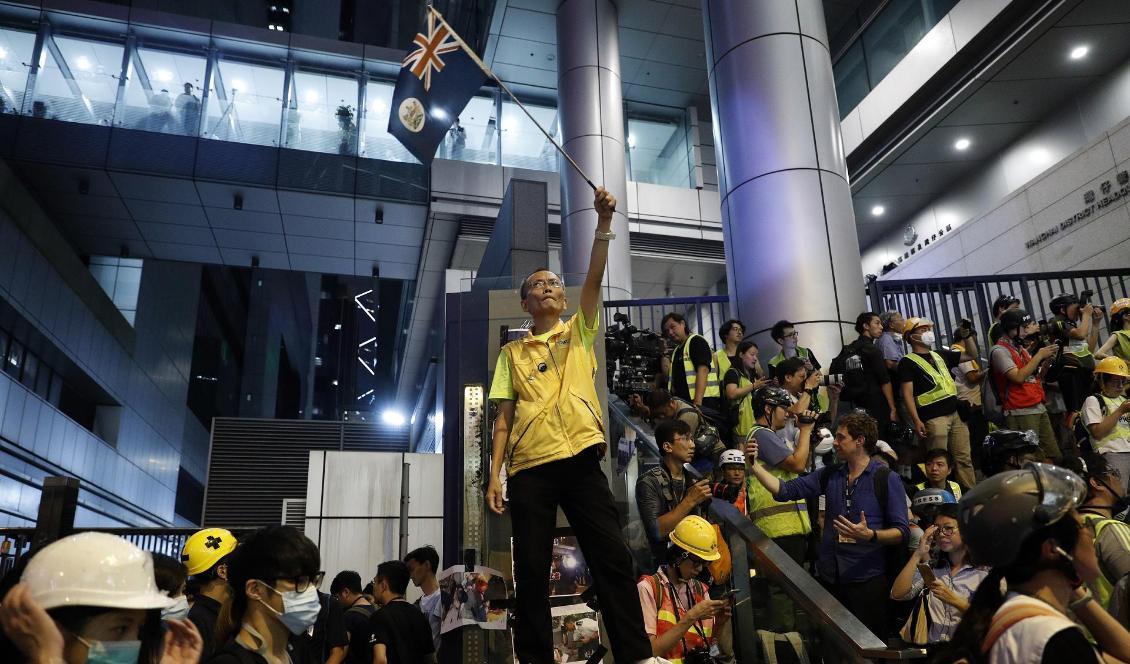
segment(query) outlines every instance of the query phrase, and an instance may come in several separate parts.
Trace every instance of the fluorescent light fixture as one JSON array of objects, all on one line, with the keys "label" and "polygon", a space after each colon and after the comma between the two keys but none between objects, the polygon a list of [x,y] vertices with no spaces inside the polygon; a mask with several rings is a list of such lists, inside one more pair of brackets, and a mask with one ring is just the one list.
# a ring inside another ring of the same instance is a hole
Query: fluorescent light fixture
[{"label": "fluorescent light fixture", "polygon": [[1071,60],[1079,60],[1085,58],[1089,52],[1089,46],[1085,45],[1077,45],[1070,51],[1069,56]]},{"label": "fluorescent light fixture", "polygon": [[885,207],[881,205],[876,205],[871,208],[871,215],[877,217],[882,216],[885,212]]},{"label": "fluorescent light fixture", "polygon": [[84,55],[78,57],[75,62],[76,67],[81,70],[85,71],[90,69],[91,63],[89,59]]},{"label": "fluorescent light fixture", "polygon": [[963,151],[969,148],[971,144],[971,140],[967,138],[962,137],[957,140],[954,145],[954,148],[959,151]]},{"label": "fluorescent light fixture", "polygon": [[383,423],[391,426],[398,427],[404,426],[407,421],[403,413],[392,409],[387,409],[382,412],[381,418]]}]

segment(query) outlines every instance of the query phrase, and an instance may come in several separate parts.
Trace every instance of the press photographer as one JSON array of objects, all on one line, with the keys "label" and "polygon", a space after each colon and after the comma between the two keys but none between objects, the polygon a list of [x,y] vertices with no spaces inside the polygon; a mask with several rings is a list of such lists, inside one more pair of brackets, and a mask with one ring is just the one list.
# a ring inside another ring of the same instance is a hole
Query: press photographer
[{"label": "press photographer", "polygon": [[1072,426],[1072,421],[1088,394],[1095,362],[1092,352],[1096,349],[1098,338],[1098,323],[1103,317],[1102,308],[1089,303],[1094,293],[1090,290],[1085,290],[1077,294],[1061,294],[1051,300],[1049,306],[1055,317],[1049,322],[1049,331],[1053,340],[1064,348],[1064,360],[1062,370],[1057,381],[1064,399],[1068,427]]}]

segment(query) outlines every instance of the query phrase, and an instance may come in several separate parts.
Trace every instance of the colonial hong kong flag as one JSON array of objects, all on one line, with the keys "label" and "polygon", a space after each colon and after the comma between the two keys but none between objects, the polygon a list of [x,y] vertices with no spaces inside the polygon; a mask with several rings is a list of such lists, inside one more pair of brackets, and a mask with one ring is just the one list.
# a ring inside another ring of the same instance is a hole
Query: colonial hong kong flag
[{"label": "colonial hong kong flag", "polygon": [[388,129],[416,158],[426,165],[430,163],[449,129],[472,97],[486,81],[487,74],[481,62],[435,10],[429,7],[427,31],[416,35],[412,49],[403,61],[393,96]]}]

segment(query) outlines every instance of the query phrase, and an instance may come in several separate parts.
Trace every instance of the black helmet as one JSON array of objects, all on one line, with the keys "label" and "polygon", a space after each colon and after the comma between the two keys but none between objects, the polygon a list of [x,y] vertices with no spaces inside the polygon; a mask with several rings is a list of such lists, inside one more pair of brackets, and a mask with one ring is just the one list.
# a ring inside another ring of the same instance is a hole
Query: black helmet
[{"label": "black helmet", "polygon": [[1074,294],[1060,294],[1049,301],[1049,308],[1054,313],[1061,313],[1067,309],[1071,305],[1080,303],[1078,296]]},{"label": "black helmet", "polygon": [[1006,335],[1015,329],[1020,328],[1034,322],[1032,316],[1022,309],[1010,309],[1001,314],[999,324],[1001,329]]},{"label": "black helmet", "polygon": [[756,390],[753,395],[752,401],[755,414],[759,414],[766,405],[785,407],[786,409],[794,404],[791,395],[784,389],[780,387],[772,385],[766,385]]},{"label": "black helmet", "polygon": [[900,422],[889,421],[885,428],[885,431],[882,437],[884,441],[894,447],[909,445],[915,436],[913,429],[907,425]]},{"label": "black helmet", "polygon": [[1002,466],[1007,458],[1027,453],[1035,453],[1040,449],[1037,434],[1031,430],[1019,431],[1001,429],[991,433],[985,438],[982,451],[983,457],[983,465],[985,473],[991,475],[1002,470]]},{"label": "black helmet", "polygon": [[1014,304],[1019,304],[1020,300],[1010,294],[1001,294],[994,302],[992,308],[994,315],[998,312],[1009,308]]},{"label": "black helmet", "polygon": [[959,526],[962,537],[977,564],[996,567],[1009,565],[1015,560],[1025,539],[1035,531],[1055,523],[1084,502],[1087,487],[1078,476],[1068,470],[1047,464],[1030,463],[1020,470],[1006,471],[985,479],[964,495],[959,504]]}]

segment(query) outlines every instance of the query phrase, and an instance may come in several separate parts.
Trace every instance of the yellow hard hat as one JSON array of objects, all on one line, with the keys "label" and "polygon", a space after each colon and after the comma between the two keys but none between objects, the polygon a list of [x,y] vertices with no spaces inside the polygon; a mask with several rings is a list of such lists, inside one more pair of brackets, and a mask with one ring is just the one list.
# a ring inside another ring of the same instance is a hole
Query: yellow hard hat
[{"label": "yellow hard hat", "polygon": [[1123,377],[1130,378],[1130,370],[1125,360],[1118,357],[1111,356],[1105,358],[1098,362],[1093,373],[1098,373]]},{"label": "yellow hard hat", "polygon": [[902,332],[905,335],[920,327],[933,327],[934,323],[927,318],[921,317],[912,317],[905,320]]},{"label": "yellow hard hat", "polygon": [[194,576],[207,571],[223,558],[236,549],[237,541],[230,531],[220,528],[208,528],[196,532],[187,539],[182,551],[181,560],[185,565],[189,576]]},{"label": "yellow hard hat", "polygon": [[686,517],[679,522],[669,536],[670,541],[679,547],[706,562],[718,560],[721,556],[718,547],[716,530],[706,520],[698,516],[692,515]]},{"label": "yellow hard hat", "polygon": [[1122,298],[1117,300],[1110,306],[1109,313],[1112,317],[1117,314],[1130,308],[1130,298]]}]

